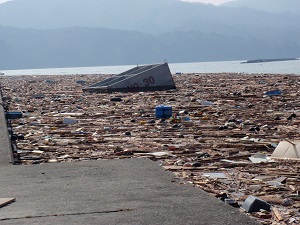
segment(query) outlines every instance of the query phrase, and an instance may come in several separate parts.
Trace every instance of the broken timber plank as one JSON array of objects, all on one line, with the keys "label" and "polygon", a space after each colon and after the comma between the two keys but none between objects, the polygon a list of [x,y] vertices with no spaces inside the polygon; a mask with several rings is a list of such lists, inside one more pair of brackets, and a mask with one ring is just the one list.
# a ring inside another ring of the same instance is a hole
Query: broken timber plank
[{"label": "broken timber plank", "polygon": [[165,170],[215,170],[219,168],[217,166],[213,166],[197,167],[191,167],[175,166],[163,166]]},{"label": "broken timber plank", "polygon": [[283,221],[284,220],[277,208],[273,207],[272,209],[276,217],[279,221]]},{"label": "broken timber plank", "polygon": [[13,198],[0,198],[0,208],[5,206],[15,201],[17,199]]}]

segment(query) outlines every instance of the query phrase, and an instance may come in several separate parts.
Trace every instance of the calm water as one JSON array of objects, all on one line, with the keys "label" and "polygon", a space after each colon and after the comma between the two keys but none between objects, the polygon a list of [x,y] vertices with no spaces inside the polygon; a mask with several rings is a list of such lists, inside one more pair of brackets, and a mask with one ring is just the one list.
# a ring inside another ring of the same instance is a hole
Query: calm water
[{"label": "calm water", "polygon": [[[225,72],[230,73],[230,72],[243,73],[259,73],[282,74],[295,74],[300,75],[300,60],[296,60],[294,61],[271,62],[265,63],[261,63],[241,64],[242,61],[230,61],[208,62],[184,63],[169,64],[171,72],[174,74],[177,73],[221,73]],[[89,67],[61,68],[40,69],[18,70],[4,70],[5,75],[58,75],[81,74],[118,74],[132,68],[137,65],[124,65],[122,66],[111,66]]]}]

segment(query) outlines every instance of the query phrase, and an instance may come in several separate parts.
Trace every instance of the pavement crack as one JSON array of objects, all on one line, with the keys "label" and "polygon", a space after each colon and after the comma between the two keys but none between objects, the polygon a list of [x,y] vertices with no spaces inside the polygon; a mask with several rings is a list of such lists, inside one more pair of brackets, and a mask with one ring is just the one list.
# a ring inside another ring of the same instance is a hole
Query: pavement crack
[{"label": "pavement crack", "polygon": [[109,210],[103,211],[87,212],[71,213],[53,214],[46,215],[28,216],[20,217],[8,218],[4,218],[0,219],[0,221],[17,220],[25,219],[40,218],[55,217],[72,216],[85,215],[102,214],[116,213],[121,212],[125,212],[134,211],[134,209],[118,209],[116,210]]}]

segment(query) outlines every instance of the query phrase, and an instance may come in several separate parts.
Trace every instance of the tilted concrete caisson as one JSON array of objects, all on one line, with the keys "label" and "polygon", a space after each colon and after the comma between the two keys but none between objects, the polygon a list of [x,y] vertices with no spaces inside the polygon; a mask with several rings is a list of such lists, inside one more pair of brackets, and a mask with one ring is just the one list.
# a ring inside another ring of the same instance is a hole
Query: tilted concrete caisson
[{"label": "tilted concrete caisson", "polygon": [[161,64],[154,64],[150,65],[138,66],[129,70],[112,77],[99,82],[92,85],[83,89],[84,92],[99,93],[124,92],[132,92],[155,91],[161,91],[165,90],[176,89],[176,87],[171,73],[169,67],[167,63]]}]

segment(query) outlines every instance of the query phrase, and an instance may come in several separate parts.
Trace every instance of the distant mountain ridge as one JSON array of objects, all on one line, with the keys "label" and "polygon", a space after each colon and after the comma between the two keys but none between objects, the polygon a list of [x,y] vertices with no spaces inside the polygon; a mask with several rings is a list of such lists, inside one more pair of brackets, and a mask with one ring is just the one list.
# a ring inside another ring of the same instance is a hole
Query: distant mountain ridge
[{"label": "distant mountain ridge", "polygon": [[231,7],[245,7],[262,11],[270,12],[274,13],[295,13],[300,14],[300,1],[298,0],[234,0],[236,1],[232,1],[225,3],[221,4],[222,6]]},{"label": "distant mountain ridge", "polygon": [[231,37],[215,34],[206,34],[194,31],[190,32],[171,32],[158,35],[144,34],[140,32],[130,31],[113,30],[101,28],[88,28],[78,27],[54,29],[43,30],[29,29],[23,29],[0,26],[0,70],[15,69],[74,67],[137,64],[159,63],[165,60],[172,63],[187,62],[214,61],[262,58],[287,57],[299,57],[300,47],[292,43],[275,45],[259,39],[250,39],[238,37]]},{"label": "distant mountain ridge", "polygon": [[0,5],[0,69],[63,67],[153,63],[160,62],[166,59],[170,62],[182,62],[228,60],[267,58],[300,57],[300,15],[287,13],[283,14],[266,12],[248,8],[224,7],[219,7],[211,5],[189,3],[178,0],[39,0],[14,0]]},{"label": "distant mountain ridge", "polygon": [[181,0],[80,0],[15,0],[0,5],[0,25],[17,27],[22,28],[35,28],[39,29],[62,28],[75,26],[107,28],[125,30],[132,30],[155,34],[159,33],[177,31],[188,31],[195,30],[205,32],[219,32],[227,27],[232,27],[237,25],[262,27],[264,26],[277,28],[286,26],[299,28],[300,24],[294,19],[300,19],[300,15],[297,17],[290,15],[279,15],[267,14],[249,9],[240,9],[225,7],[219,7],[211,5],[195,4],[179,1]]}]

